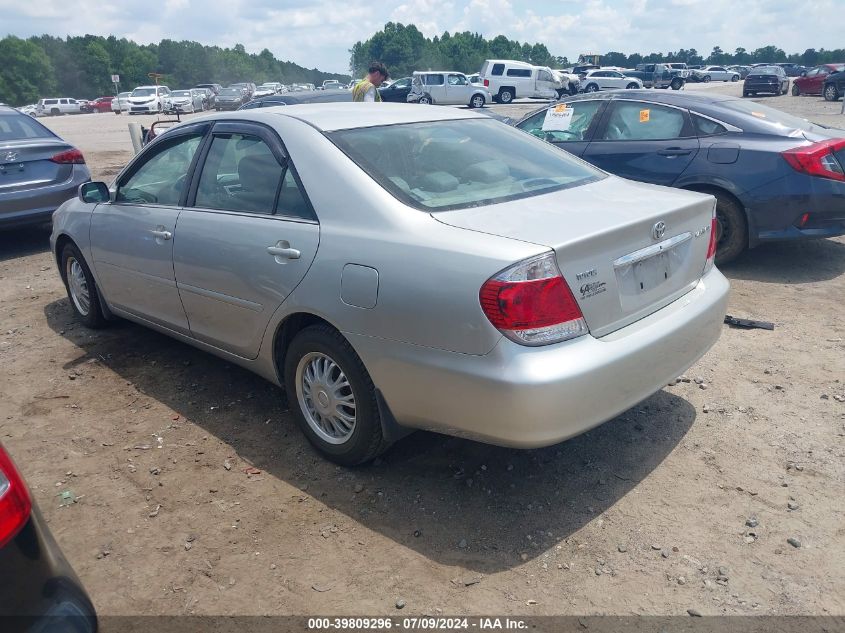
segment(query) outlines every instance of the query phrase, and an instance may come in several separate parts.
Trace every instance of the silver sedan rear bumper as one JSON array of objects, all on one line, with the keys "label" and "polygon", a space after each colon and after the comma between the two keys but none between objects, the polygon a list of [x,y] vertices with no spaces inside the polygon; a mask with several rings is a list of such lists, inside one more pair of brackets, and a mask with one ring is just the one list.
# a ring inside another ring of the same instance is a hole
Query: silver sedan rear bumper
[{"label": "silver sedan rear bumper", "polygon": [[399,424],[511,447],[529,448],[551,445],[584,432],[620,414],[656,392],[695,363],[719,338],[727,305],[729,282],[714,268],[689,293],[648,317],[599,339],[589,335],[547,347],[524,347],[503,338],[488,355],[478,356],[455,353],[345,333],[367,367]]},{"label": "silver sedan rear bumper", "polygon": [[53,212],[66,201],[76,196],[79,185],[91,180],[91,175],[86,165],[75,164],[68,179],[63,182],[34,187],[33,189],[21,190],[5,193],[0,190],[0,227],[6,228],[10,227],[37,224],[50,221]]}]

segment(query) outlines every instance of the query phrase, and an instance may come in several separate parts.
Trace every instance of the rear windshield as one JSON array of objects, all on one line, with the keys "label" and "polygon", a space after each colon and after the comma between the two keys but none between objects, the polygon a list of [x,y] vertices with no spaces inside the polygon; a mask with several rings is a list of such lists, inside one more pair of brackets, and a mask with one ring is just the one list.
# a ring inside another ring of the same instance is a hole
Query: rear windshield
[{"label": "rear windshield", "polygon": [[719,105],[733,111],[754,117],[758,122],[769,125],[774,128],[773,133],[787,135],[792,131],[798,130],[803,131],[818,131],[826,129],[809,121],[759,103],[737,99],[731,99],[719,102]]},{"label": "rear windshield", "polygon": [[534,196],[584,184],[604,178],[603,172],[542,141],[513,128],[491,120],[452,120],[344,130],[326,134],[334,143],[376,181],[402,202],[425,211],[447,210],[481,206]]},{"label": "rear windshield", "polygon": [[41,138],[52,138],[54,135],[42,125],[29,116],[17,113],[2,113],[0,116],[0,142],[14,140]]},{"label": "rear windshield", "polygon": [[779,74],[779,69],[771,66],[765,66],[763,67],[758,67],[754,68],[750,74],[758,75],[761,74]]}]

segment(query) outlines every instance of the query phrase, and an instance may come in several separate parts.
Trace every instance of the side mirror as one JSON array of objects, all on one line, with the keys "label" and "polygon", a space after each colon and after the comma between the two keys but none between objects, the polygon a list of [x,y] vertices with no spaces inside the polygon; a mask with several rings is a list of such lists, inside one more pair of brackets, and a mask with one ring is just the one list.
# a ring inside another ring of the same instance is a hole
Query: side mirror
[{"label": "side mirror", "polygon": [[104,203],[110,201],[110,193],[107,186],[104,182],[96,181],[81,184],[78,189],[78,196],[81,201],[85,203]]}]

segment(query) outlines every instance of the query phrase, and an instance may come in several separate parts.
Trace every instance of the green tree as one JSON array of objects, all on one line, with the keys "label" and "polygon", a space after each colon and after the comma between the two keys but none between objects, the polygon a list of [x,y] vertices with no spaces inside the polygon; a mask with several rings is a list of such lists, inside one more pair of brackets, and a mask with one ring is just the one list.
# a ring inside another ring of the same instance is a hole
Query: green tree
[{"label": "green tree", "polygon": [[51,62],[42,49],[34,43],[12,36],[0,40],[0,71],[0,101],[20,106],[37,101],[42,95],[51,93],[56,87],[54,72]]}]

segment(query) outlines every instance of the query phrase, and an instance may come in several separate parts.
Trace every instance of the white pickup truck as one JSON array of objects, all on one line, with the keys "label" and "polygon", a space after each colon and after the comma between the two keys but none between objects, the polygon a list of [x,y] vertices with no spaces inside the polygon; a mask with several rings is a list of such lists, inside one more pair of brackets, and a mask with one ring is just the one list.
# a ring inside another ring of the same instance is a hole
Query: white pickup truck
[{"label": "white pickup truck", "polygon": [[77,114],[81,113],[81,106],[76,99],[70,98],[48,98],[39,100],[36,106],[36,110],[37,116],[55,116],[67,114]]}]

